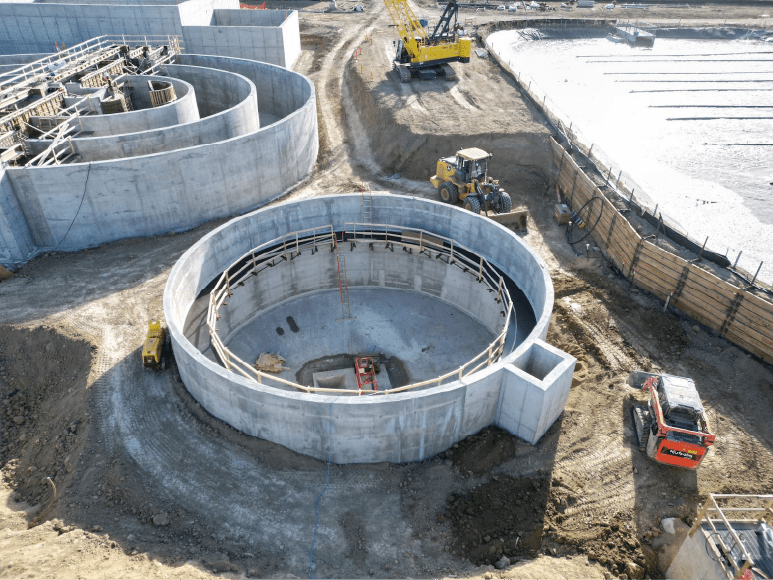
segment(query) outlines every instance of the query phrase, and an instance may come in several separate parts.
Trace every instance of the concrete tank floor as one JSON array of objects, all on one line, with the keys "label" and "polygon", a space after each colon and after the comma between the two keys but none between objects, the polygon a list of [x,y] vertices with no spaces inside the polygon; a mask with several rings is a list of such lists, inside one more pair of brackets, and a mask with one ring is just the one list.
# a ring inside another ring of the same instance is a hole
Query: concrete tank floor
[{"label": "concrete tank floor", "polygon": [[374,288],[352,288],[349,293],[352,318],[342,319],[341,298],[338,290],[327,290],[291,299],[259,315],[225,339],[228,348],[244,361],[253,363],[261,352],[277,353],[286,358],[285,366],[291,369],[276,375],[296,382],[298,371],[309,361],[342,353],[380,353],[400,359],[406,371],[408,382],[416,382],[432,378],[458,368],[484,350],[496,336],[475,318],[447,302],[415,291]]}]

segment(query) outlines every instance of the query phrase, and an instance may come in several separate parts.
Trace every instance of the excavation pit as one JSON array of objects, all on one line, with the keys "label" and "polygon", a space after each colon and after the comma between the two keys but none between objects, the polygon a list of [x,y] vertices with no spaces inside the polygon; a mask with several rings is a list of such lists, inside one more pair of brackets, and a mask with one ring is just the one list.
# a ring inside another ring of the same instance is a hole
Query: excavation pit
[{"label": "excavation pit", "polygon": [[[210,413],[249,434],[275,441],[302,453],[339,462],[416,461],[441,452],[460,439],[493,423],[535,443],[564,408],[575,359],[543,343],[554,297],[545,265],[517,236],[495,222],[448,205],[406,197],[349,195],[309,200],[261,210],[236,219],[209,234],[184,255],[172,271],[165,294],[165,308],[181,376],[189,391]],[[385,357],[380,375],[389,378],[389,388],[360,392],[341,369],[353,369],[352,360],[364,352]],[[287,369],[277,374],[258,371],[252,364],[263,351],[284,356]]]}]

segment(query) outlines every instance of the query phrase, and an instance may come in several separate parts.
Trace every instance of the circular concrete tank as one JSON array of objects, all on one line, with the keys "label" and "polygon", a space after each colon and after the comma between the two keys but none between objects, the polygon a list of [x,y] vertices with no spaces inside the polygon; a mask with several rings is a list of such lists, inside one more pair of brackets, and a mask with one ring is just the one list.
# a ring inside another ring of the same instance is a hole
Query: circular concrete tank
[{"label": "circular concrete tank", "polygon": [[[456,441],[498,420],[502,405],[500,393],[508,363],[525,358],[533,342],[545,336],[553,302],[552,286],[544,263],[513,232],[485,218],[444,204],[402,196],[374,195],[370,202],[358,194],[301,201],[257,211],[233,220],[204,237],[178,260],[169,278],[163,301],[180,374],[189,391],[210,413],[246,433],[277,442],[299,452],[339,462],[417,461],[444,450]],[[362,354],[381,362],[375,385],[358,384],[353,363]],[[254,365],[261,353],[273,353],[286,359],[271,371]]]}]

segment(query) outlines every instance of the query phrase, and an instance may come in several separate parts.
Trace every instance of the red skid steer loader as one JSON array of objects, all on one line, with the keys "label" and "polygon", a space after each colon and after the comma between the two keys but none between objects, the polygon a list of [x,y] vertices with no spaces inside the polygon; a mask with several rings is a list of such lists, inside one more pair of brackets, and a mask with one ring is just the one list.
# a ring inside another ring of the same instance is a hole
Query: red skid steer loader
[{"label": "red skid steer loader", "polygon": [[634,371],[629,377],[628,382],[632,387],[641,388],[649,392],[650,398],[647,406],[634,405],[630,410],[637,447],[651,458],[660,463],[693,469],[697,469],[715,439],[715,435],[710,432],[708,422],[694,382],[689,378]]}]

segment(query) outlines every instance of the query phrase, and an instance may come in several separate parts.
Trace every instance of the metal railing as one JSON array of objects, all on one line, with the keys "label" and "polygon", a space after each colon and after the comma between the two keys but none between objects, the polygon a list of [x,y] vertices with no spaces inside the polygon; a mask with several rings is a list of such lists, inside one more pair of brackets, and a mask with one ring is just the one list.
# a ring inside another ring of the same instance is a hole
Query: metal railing
[{"label": "metal railing", "polygon": [[[741,578],[748,569],[754,566],[754,562],[744,543],[725,514],[730,513],[754,515],[757,522],[767,521],[768,525],[773,526],[773,495],[710,494],[709,498],[699,512],[689,532],[689,536],[693,537],[703,521],[707,523],[722,555],[732,568],[732,575],[725,565],[728,580]],[[716,526],[721,521],[733,539],[734,546],[728,547]],[[751,503],[751,506],[735,506],[727,505],[720,507],[718,500],[728,503],[735,499],[739,503]],[[732,553],[733,548],[738,548],[741,554],[740,561],[742,562],[740,566]],[[712,518],[711,514],[715,514],[719,517]]]},{"label": "metal railing", "polygon": [[158,45],[165,45],[170,47],[172,53],[179,54],[182,49],[182,39],[174,35],[107,35],[97,37],[58,52],[8,72],[4,79],[0,82],[0,100],[7,95],[26,87],[30,87],[49,79],[53,73],[55,81],[81,69],[85,69],[118,54],[120,46],[125,45],[141,44],[145,46]]},{"label": "metal railing", "polygon": [[264,243],[243,255],[224,271],[210,293],[206,322],[210,335],[210,342],[219,359],[226,368],[260,384],[273,382],[308,393],[361,394],[358,389],[338,389],[305,386],[258,370],[235,355],[223,342],[218,333],[217,322],[220,318],[219,309],[227,305],[226,300],[250,278],[258,275],[266,269],[294,259],[306,251],[319,252],[319,246],[330,245],[331,251],[337,250],[339,245],[349,243],[353,251],[357,243],[380,244],[384,249],[393,251],[397,248],[409,253],[416,252],[429,258],[442,260],[449,266],[459,267],[462,271],[474,276],[492,293],[504,319],[502,330],[484,350],[458,368],[437,377],[384,391],[374,391],[368,395],[381,395],[403,392],[427,386],[438,386],[449,380],[459,380],[497,362],[502,356],[513,313],[513,305],[503,277],[483,258],[452,239],[418,229],[386,224],[344,223],[342,231],[336,231],[332,225],[293,232]]}]

